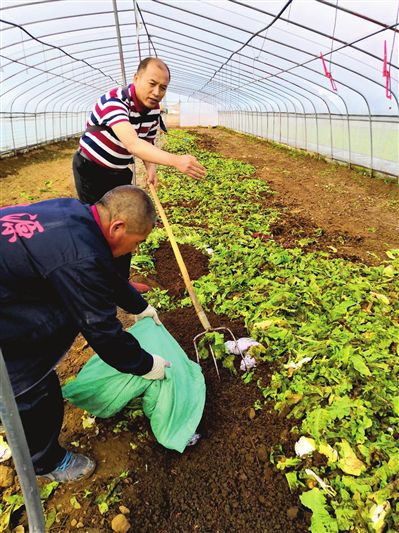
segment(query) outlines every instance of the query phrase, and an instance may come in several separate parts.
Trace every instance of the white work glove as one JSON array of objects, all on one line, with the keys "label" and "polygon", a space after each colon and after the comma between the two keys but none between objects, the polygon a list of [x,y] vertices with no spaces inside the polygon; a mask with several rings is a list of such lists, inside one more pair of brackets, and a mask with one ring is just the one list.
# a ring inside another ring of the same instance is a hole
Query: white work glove
[{"label": "white work glove", "polygon": [[161,325],[161,322],[154,307],[150,305],[148,305],[146,309],[142,312],[139,314],[135,315],[135,321],[137,322],[142,319],[146,317],[151,317],[157,325]]},{"label": "white work glove", "polygon": [[152,354],[153,360],[153,366],[150,372],[142,376],[142,377],[149,380],[160,380],[164,379],[165,375],[165,367],[171,367],[171,362],[167,361],[161,357],[155,354]]}]

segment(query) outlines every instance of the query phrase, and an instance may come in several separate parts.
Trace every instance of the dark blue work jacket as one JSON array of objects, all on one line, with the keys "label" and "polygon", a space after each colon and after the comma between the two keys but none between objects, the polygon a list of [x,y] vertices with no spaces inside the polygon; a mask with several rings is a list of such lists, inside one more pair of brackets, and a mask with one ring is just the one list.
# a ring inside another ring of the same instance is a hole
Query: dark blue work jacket
[{"label": "dark blue work jacket", "polygon": [[78,332],[82,334],[95,351],[110,365],[123,372],[142,375],[151,370],[153,363],[153,357],[142,349],[136,339],[122,328],[120,321],[116,318],[117,305],[131,313],[138,314],[147,307],[147,303],[141,296],[116,270],[109,246],[92,214],[91,208],[74,199],[64,198],[46,201],[26,206],[17,206],[0,209],[0,341],[15,394],[19,394],[27,390],[47,375],[69,348]]}]

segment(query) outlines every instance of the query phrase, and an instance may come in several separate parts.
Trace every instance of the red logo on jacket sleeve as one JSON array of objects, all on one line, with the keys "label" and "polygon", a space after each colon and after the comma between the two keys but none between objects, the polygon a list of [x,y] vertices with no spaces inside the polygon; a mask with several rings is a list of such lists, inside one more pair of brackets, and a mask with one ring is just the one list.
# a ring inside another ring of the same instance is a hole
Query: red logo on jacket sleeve
[{"label": "red logo on jacket sleeve", "polygon": [[37,219],[36,221],[37,215],[32,215],[28,213],[16,213],[14,214],[6,215],[0,218],[0,222],[3,229],[1,235],[9,236],[11,237],[7,240],[12,243],[16,242],[17,236],[29,239],[33,236],[36,231],[40,233],[44,231],[44,229]]}]

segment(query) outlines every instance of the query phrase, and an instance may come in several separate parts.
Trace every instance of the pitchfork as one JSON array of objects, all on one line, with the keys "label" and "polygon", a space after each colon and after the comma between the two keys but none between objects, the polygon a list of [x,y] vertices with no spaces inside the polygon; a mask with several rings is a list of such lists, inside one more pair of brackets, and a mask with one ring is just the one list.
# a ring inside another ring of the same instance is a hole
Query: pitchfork
[{"label": "pitchfork", "polygon": [[[224,331],[228,333],[234,341],[238,351],[243,359],[243,355],[241,351],[234,335],[230,329],[226,327],[220,327],[212,328],[202,306],[199,301],[193,286],[186,267],[165,212],[156,192],[154,185],[149,183],[149,188],[160,215],[168,236],[186,287],[198,317],[204,329],[205,330],[194,337],[193,342],[196,354],[197,362],[200,363],[200,360],[198,346],[199,339],[211,331]],[[207,343],[214,363],[219,380],[220,380],[220,376],[216,357],[213,349],[211,343]]]}]

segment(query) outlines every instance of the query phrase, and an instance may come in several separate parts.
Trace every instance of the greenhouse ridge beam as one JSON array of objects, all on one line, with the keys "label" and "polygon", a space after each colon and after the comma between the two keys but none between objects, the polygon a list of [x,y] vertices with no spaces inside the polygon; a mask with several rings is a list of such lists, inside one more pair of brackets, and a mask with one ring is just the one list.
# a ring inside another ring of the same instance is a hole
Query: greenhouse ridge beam
[{"label": "greenhouse ridge beam", "polygon": [[374,19],[362,14],[348,9],[338,4],[338,1],[335,5],[331,3],[326,0],[316,0],[317,2],[331,7],[335,9],[352,15],[385,28],[386,29],[390,29],[395,32],[399,34],[399,30],[392,27]]}]

